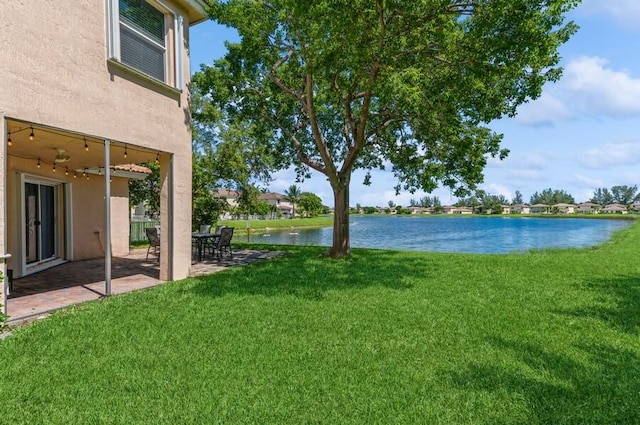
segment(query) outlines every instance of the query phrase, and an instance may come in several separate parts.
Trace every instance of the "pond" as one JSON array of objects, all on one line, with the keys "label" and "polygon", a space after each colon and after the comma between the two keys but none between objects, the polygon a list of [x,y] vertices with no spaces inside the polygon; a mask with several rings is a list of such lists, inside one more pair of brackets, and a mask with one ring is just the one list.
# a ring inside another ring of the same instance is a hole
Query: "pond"
[{"label": "pond", "polygon": [[[501,253],[558,247],[583,247],[597,245],[609,239],[614,231],[628,227],[632,220],[569,218],[508,217],[431,217],[399,216],[358,216],[350,218],[351,247],[447,252],[476,253]],[[263,235],[251,235],[251,242],[278,244],[332,246],[332,227],[308,229],[301,228],[279,229],[270,229]]]}]

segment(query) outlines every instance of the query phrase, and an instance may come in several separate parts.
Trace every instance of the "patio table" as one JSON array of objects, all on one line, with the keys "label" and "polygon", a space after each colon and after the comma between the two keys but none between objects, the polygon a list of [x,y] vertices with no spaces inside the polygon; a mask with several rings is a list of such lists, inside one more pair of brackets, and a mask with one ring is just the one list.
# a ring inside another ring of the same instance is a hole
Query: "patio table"
[{"label": "patio table", "polygon": [[196,242],[198,253],[198,261],[202,261],[204,248],[206,242],[210,239],[215,243],[215,239],[220,237],[220,234],[210,233],[205,233],[193,232],[192,237]]}]

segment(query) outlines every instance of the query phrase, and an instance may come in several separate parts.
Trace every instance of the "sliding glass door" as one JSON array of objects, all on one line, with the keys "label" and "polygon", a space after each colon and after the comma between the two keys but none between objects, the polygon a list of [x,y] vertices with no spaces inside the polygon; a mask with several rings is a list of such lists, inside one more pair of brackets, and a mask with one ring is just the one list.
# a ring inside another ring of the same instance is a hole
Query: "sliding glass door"
[{"label": "sliding glass door", "polygon": [[25,182],[24,189],[24,195],[25,203],[24,207],[25,215],[25,258],[27,264],[37,263],[55,258],[57,257],[56,248],[56,239],[58,233],[56,215],[56,187],[51,184]]}]

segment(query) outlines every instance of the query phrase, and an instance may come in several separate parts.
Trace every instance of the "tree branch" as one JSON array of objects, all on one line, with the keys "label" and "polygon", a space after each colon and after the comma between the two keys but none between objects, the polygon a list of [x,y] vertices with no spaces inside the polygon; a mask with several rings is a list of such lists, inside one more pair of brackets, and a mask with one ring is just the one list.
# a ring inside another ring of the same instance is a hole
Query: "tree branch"
[{"label": "tree branch", "polygon": [[287,54],[278,60],[271,68],[268,75],[271,80],[283,91],[291,96],[295,99],[301,102],[303,101],[303,95],[297,92],[286,85],[275,75],[276,72],[294,53],[291,48],[287,53]]},{"label": "tree branch", "polygon": [[334,187],[338,187],[342,184],[338,178],[337,171],[330,152],[319,128],[314,104],[313,91],[313,78],[311,74],[306,74],[305,79],[305,88],[306,94],[303,101],[310,123],[315,144],[320,155],[325,164],[325,170],[323,173],[328,176],[332,186]]},{"label": "tree branch", "polygon": [[265,110],[264,117],[281,130],[285,136],[289,138],[294,145],[298,159],[303,163],[321,173],[327,175],[327,171],[325,166],[318,162],[313,160],[303,152],[302,145],[295,135],[297,131],[307,126],[309,123],[300,123],[291,131],[285,128],[280,122],[275,119]]}]

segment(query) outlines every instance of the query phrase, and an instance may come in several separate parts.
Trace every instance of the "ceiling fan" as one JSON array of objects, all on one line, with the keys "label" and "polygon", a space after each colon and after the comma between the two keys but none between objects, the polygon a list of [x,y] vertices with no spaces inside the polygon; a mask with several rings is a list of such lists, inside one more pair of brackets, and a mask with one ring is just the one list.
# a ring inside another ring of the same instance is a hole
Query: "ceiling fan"
[{"label": "ceiling fan", "polygon": [[55,162],[58,163],[63,163],[68,162],[71,158],[72,157],[68,155],[64,155],[65,149],[58,148],[54,148],[58,153],[55,158]]}]

